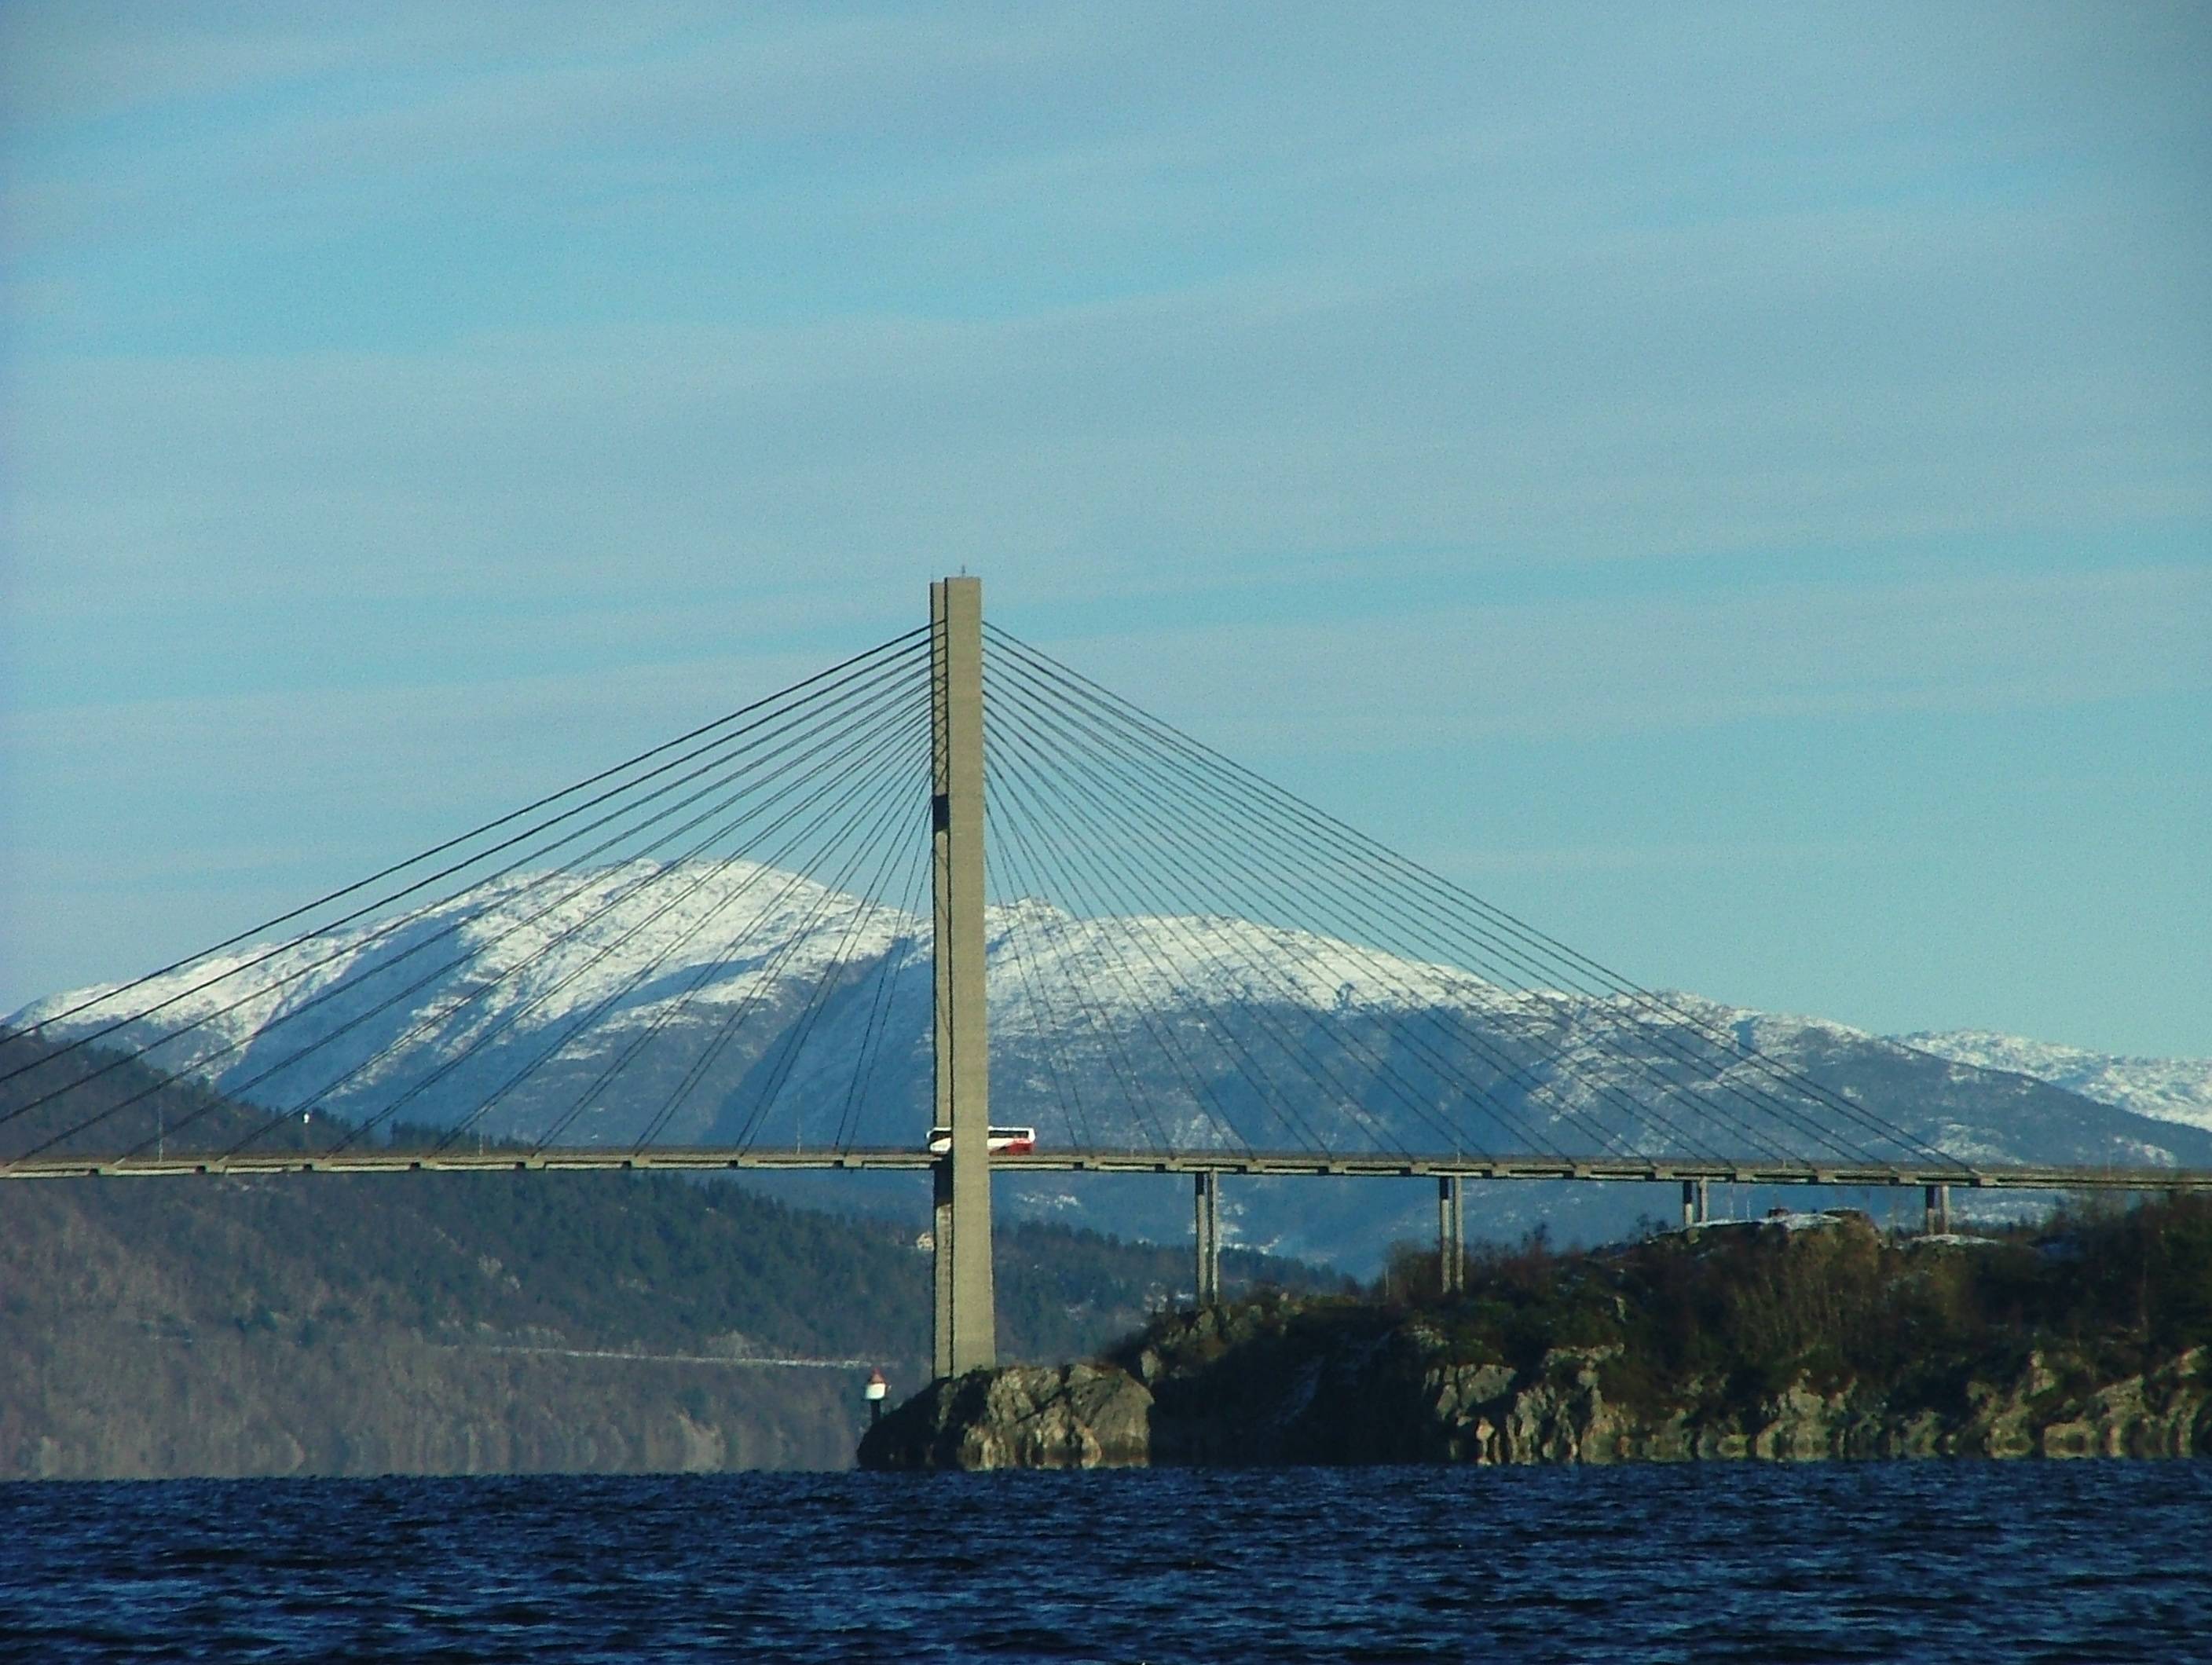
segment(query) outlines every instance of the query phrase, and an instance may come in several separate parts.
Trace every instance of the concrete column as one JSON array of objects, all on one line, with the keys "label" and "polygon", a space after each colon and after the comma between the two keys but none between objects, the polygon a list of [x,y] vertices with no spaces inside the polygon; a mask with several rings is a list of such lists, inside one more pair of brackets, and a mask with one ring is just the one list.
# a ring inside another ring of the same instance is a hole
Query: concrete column
[{"label": "concrete column", "polygon": [[1949,1188],[1948,1184],[1929,1184],[1924,1188],[1923,1230],[1929,1235],[1948,1234],[1950,1229],[1949,1211]]},{"label": "concrete column", "polygon": [[995,1315],[993,1281],[984,937],[984,750],[980,580],[959,576],[932,585],[933,869],[935,935],[935,1105],[937,1125],[951,1129],[951,1150],[939,1166],[943,1174],[936,1241],[935,1358],[940,1376],[995,1366]]},{"label": "concrete column", "polygon": [[1465,1287],[1465,1261],[1462,1182],[1462,1176],[1439,1176],[1438,1207],[1438,1255],[1441,1292],[1449,1295],[1462,1292]]},{"label": "concrete column", "polygon": [[1452,1232],[1455,1247],[1454,1258],[1455,1289],[1463,1292],[1467,1285],[1463,1178],[1455,1175],[1452,1178]]},{"label": "concrete column", "polygon": [[1213,1306],[1220,1302],[1220,1238],[1218,1176],[1201,1170],[1194,1174],[1194,1248],[1195,1251],[1194,1302],[1200,1308]]},{"label": "concrete column", "polygon": [[1704,1225],[1711,1221],[1710,1198],[1710,1181],[1702,1179],[1685,1180],[1681,1182],[1682,1222],[1685,1228]]},{"label": "concrete column", "polygon": [[933,1376],[940,1379],[954,1374],[951,1349],[952,1258],[949,1249],[953,1229],[952,1178],[949,1155],[933,1163],[931,1170],[933,1193]]}]

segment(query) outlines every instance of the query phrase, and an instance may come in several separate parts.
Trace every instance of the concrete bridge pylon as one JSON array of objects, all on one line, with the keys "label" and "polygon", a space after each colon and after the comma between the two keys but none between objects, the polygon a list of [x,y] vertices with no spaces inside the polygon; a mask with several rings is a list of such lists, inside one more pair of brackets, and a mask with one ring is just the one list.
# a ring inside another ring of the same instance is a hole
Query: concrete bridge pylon
[{"label": "concrete bridge pylon", "polygon": [[985,939],[985,779],[981,582],[975,577],[946,577],[931,585],[931,665],[933,893],[934,915],[934,1125],[949,1130],[949,1147],[935,1164],[933,1370],[939,1379],[996,1365],[995,1313],[993,1277]]}]

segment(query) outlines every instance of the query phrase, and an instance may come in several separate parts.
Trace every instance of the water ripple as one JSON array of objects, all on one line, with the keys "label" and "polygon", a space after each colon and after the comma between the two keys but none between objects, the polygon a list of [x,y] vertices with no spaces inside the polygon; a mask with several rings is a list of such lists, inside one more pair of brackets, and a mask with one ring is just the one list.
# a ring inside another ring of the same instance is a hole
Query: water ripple
[{"label": "water ripple", "polygon": [[1903,1659],[2133,1660],[2212,1656],[2212,1463],[1896,1464],[1513,1471],[1404,1469],[950,1476],[799,1475],[0,1485],[0,1659],[624,1659],[694,1655],[842,1661],[1884,1661]]}]

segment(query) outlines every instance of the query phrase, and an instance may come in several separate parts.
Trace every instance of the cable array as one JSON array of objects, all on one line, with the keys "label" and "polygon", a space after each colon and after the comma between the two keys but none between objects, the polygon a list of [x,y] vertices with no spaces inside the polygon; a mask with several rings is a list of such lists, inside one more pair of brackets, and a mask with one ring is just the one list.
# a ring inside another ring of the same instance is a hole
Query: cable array
[{"label": "cable array", "polygon": [[[916,1144],[931,1118],[930,647],[921,628],[146,976],[50,1010],[0,1048],[0,1160],[60,1152],[139,1155],[496,1143],[526,1151],[678,1145],[829,1152]],[[1055,1148],[1337,1155],[1667,1158],[1875,1163],[1945,1158],[1899,1127],[1753,1046],[1718,1009],[1641,987],[1282,789],[1011,634],[985,625],[993,1121],[1032,1126]],[[177,1080],[218,1088],[178,1107]]]},{"label": "cable array", "polygon": [[[1760,1050],[1700,1003],[1648,990],[1289,793],[1006,631],[986,623],[991,816],[997,889],[1018,942],[995,1001],[1021,1012],[1018,1035],[994,1037],[997,1067],[1028,1056],[1027,1034],[1056,1034],[1036,1100],[1085,1141],[1168,1148],[1249,1147],[1340,1153],[1655,1157],[1876,1162],[1942,1157],[1903,1128]],[[1077,1050],[1096,1067],[1067,1068]]]},{"label": "cable array", "polygon": [[[133,1155],[392,1144],[441,1149],[472,1139],[529,1146],[691,1139],[738,1145],[784,1125],[805,1040],[836,1006],[836,988],[875,973],[875,1019],[861,1047],[840,1053],[842,1120],[857,1120],[864,1073],[874,1071],[897,964],[928,965],[913,907],[927,801],[927,629],[906,635],[189,957],[36,1017],[0,1056],[0,1158],[91,1150]],[[179,1079],[219,1088],[179,1115],[164,1086]]]}]

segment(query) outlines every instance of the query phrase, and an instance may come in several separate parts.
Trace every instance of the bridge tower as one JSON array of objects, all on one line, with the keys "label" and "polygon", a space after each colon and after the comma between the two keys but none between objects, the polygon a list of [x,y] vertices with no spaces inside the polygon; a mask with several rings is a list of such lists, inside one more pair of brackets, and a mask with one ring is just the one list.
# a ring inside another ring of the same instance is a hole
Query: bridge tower
[{"label": "bridge tower", "polygon": [[931,585],[933,771],[932,826],[934,920],[934,1050],[935,1126],[950,1129],[950,1149],[934,1165],[934,1374],[941,1379],[995,1365],[995,1313],[993,1280],[985,957],[984,743],[980,580],[962,575]]}]

